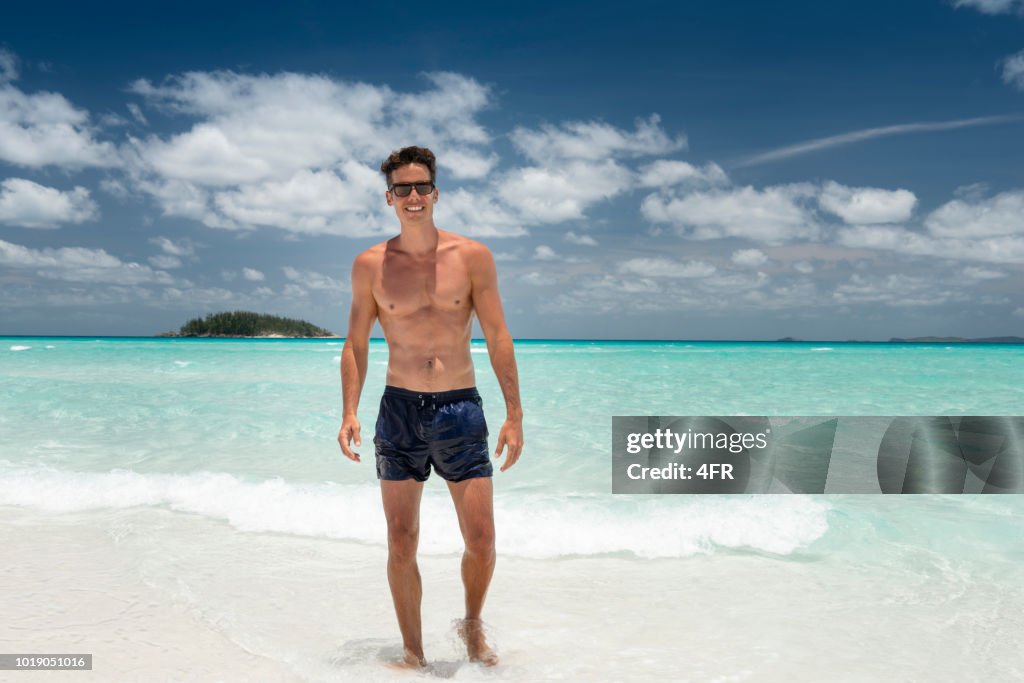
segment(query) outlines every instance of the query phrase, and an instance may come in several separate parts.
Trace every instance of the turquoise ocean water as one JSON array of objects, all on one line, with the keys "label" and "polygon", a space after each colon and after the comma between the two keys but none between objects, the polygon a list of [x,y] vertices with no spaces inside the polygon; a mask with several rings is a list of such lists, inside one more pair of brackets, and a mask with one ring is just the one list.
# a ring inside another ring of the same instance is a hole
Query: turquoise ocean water
[{"label": "turquoise ocean water", "polygon": [[[520,341],[516,345],[525,416],[526,449],[518,466],[495,478],[500,557],[523,561],[538,575],[587,562],[612,563],[623,572],[647,572],[667,561],[685,571],[701,562],[726,562],[739,573],[756,566],[801,573],[810,562],[826,581],[870,576],[913,605],[915,595],[952,621],[937,637],[950,638],[967,623],[986,632],[963,647],[982,659],[969,664],[995,675],[1024,670],[1021,658],[996,656],[1003,629],[991,625],[994,617],[1017,629],[1024,600],[1024,496],[611,496],[611,415],[1019,415],[1024,409],[1024,346],[913,344],[687,342]],[[241,547],[258,539],[287,538],[383,548],[383,523],[373,463],[372,430],[384,381],[388,353],[383,342],[373,341],[359,414],[363,427],[362,464],[351,463],[339,453],[341,340],[200,340],[196,339],[0,337],[0,515],[42,515],[48,520],[114,520],[143,511],[214,528]],[[462,549],[443,483],[434,476],[426,488],[422,554],[445,558]],[[473,342],[478,381],[493,441],[503,418],[503,400],[482,342]],[[871,623],[878,614],[859,612],[858,597],[879,587],[850,584],[840,616],[854,625]],[[510,670],[509,679],[568,674],[548,661],[544,670]],[[606,600],[626,606],[639,599],[612,585]],[[299,679],[325,680],[311,664]],[[345,662],[361,660],[350,652],[337,661]],[[988,606],[987,595],[1005,606]]]}]

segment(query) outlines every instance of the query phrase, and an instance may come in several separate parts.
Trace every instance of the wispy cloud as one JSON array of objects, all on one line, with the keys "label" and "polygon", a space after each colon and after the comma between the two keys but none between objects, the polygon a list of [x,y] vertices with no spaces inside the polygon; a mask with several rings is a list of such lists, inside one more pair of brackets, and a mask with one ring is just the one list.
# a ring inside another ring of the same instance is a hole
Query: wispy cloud
[{"label": "wispy cloud", "polygon": [[1017,88],[1024,91],[1024,50],[1020,51],[1007,57],[1001,62],[1002,68],[1002,78],[1004,82]]},{"label": "wispy cloud", "polygon": [[932,132],[1016,122],[1024,120],[1024,116],[1017,114],[982,117],[936,122],[918,122],[864,129],[806,141],[782,147],[746,157],[734,165],[738,167],[747,167],[776,161],[833,147],[851,144],[875,138],[912,133]]},{"label": "wispy cloud", "polygon": [[636,120],[636,131],[623,130],[599,121],[569,121],[558,126],[544,125],[537,131],[519,127],[513,130],[510,136],[513,143],[524,155],[537,162],[570,159],[594,161],[607,159],[612,156],[631,157],[654,155],[684,149],[687,145],[686,135],[680,135],[673,139],[660,127],[660,117],[653,113],[649,118]]},{"label": "wispy cloud", "polygon": [[18,61],[17,57],[14,53],[4,49],[0,49],[0,82],[4,82],[16,80],[18,76]]},{"label": "wispy cloud", "polygon": [[966,7],[975,9],[984,14],[993,15],[1011,13],[1024,13],[1024,1],[1020,0],[953,0],[953,5],[957,8]]}]

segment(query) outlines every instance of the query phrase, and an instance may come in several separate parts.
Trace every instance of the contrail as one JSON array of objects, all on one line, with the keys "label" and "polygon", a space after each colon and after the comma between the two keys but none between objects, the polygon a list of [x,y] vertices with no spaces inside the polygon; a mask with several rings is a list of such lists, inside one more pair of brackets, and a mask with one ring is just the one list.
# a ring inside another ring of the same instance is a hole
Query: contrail
[{"label": "contrail", "polygon": [[746,167],[796,156],[827,148],[854,143],[873,138],[909,133],[938,131],[1019,121],[1024,117],[1019,114],[983,117],[937,122],[923,122],[902,124],[859,130],[827,137],[815,139],[779,148],[747,157],[736,163],[734,167]]}]

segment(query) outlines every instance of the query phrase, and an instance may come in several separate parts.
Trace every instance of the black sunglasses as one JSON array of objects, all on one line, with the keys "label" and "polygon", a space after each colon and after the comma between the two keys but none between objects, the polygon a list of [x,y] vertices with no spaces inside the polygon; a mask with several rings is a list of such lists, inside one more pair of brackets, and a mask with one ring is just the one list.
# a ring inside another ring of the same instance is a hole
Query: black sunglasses
[{"label": "black sunglasses", "polygon": [[406,197],[410,195],[414,186],[418,195],[425,196],[434,191],[435,187],[434,182],[423,182],[421,183],[399,183],[391,185],[388,189],[398,197]]}]

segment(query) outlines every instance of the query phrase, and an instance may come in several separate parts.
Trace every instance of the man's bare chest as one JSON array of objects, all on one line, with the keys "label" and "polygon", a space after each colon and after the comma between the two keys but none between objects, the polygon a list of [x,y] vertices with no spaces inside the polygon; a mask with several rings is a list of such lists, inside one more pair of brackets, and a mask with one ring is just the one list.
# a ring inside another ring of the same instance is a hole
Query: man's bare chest
[{"label": "man's bare chest", "polygon": [[469,274],[461,263],[444,260],[425,262],[399,261],[385,264],[375,284],[373,293],[382,317],[400,317],[463,312],[471,311],[471,281]]}]

